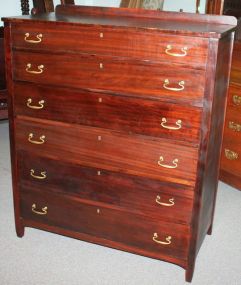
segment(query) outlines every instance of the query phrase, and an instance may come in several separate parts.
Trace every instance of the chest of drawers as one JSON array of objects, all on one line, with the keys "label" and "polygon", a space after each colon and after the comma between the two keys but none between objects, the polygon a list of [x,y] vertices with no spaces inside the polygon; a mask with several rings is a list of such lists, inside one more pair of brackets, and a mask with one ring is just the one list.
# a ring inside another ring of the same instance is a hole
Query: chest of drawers
[{"label": "chest of drawers", "polygon": [[229,92],[227,108],[225,122],[224,137],[223,142],[221,163],[220,178],[221,180],[238,189],[241,190],[241,59],[240,55],[241,47],[241,40],[235,40],[234,44],[231,73],[230,78]]},{"label": "chest of drawers", "polygon": [[198,15],[136,10],[62,6],[57,6],[56,13],[32,17],[5,18],[7,75],[8,81],[13,185],[16,228],[18,237],[23,236],[25,227],[34,227],[177,264],[186,270],[186,280],[191,282],[196,255],[206,234],[211,232],[217,185],[221,143],[234,30],[237,21],[231,17]]}]

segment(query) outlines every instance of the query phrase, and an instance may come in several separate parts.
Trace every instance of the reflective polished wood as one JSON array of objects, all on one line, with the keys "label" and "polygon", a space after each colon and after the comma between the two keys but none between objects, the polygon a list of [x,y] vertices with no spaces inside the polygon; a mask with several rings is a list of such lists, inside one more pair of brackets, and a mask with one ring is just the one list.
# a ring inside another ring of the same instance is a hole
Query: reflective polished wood
[{"label": "reflective polished wood", "polygon": [[234,32],[236,21],[234,17],[200,15],[127,9],[101,8],[62,5],[57,7],[56,13],[3,19],[5,23],[7,74],[9,96],[10,132],[15,218],[17,235],[22,238],[25,227],[33,227],[177,264],[186,270],[186,280],[191,282],[197,254],[206,234],[211,234],[218,178],[225,108]]}]

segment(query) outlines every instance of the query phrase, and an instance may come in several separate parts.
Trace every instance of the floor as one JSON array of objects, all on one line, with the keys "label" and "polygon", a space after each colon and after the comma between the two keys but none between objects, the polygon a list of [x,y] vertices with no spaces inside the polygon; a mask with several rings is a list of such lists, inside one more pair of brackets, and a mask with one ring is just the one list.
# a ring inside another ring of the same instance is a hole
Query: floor
[{"label": "floor", "polygon": [[[185,270],[175,265],[92,244],[34,229],[26,228],[24,238],[16,238],[14,224],[9,151],[8,128],[7,122],[0,122],[0,285],[110,285],[177,285],[188,284],[184,282]],[[192,285],[241,285],[241,192],[220,182],[218,191],[216,211],[212,236],[207,236],[198,255]]]}]

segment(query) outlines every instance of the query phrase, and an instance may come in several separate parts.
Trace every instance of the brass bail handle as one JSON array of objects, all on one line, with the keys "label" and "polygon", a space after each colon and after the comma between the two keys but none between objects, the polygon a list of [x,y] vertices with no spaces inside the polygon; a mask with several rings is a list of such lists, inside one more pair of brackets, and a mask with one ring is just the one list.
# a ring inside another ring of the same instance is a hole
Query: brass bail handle
[{"label": "brass bail handle", "polygon": [[235,123],[231,121],[230,120],[228,125],[229,129],[230,129],[237,132],[241,132],[241,124]]},{"label": "brass bail handle", "polygon": [[241,96],[235,95],[233,95],[232,100],[233,98],[233,103],[236,105],[241,105]]},{"label": "brass bail handle", "polygon": [[158,235],[159,234],[155,233],[153,234],[153,238],[152,238],[154,242],[158,243],[159,244],[166,245],[170,245],[172,241],[171,242],[172,238],[171,236],[167,236],[165,239],[165,241],[162,241],[158,240]]},{"label": "brass bail handle", "polygon": [[44,65],[39,65],[37,66],[37,70],[32,70],[31,67],[32,69],[32,64],[30,63],[28,63],[25,70],[27,70],[25,71],[31,74],[39,74],[43,73],[44,69]]},{"label": "brass bail handle", "polygon": [[168,207],[174,206],[175,204],[174,198],[170,198],[169,201],[169,203],[167,203],[161,202],[161,196],[159,195],[157,195],[156,199],[156,203],[157,203],[163,206]]},{"label": "brass bail handle", "polygon": [[232,151],[228,149],[225,149],[225,157],[230,160],[237,160],[239,156],[237,152]]},{"label": "brass bail handle", "polygon": [[186,47],[181,48],[181,53],[179,53],[171,52],[172,49],[173,51],[173,46],[171,45],[167,45],[166,48],[165,53],[171,56],[176,57],[184,57],[188,54],[187,53],[188,48]]},{"label": "brass bail handle", "polygon": [[46,176],[46,171],[43,171],[39,173],[42,175],[35,175],[35,171],[36,170],[32,169],[30,170],[30,174],[33,178],[43,180],[41,179],[46,179],[47,175]]},{"label": "brass bail handle", "polygon": [[44,102],[44,100],[40,100],[38,103],[38,105],[32,105],[32,99],[30,98],[28,98],[27,102],[27,106],[32,109],[37,109],[35,110],[39,109],[43,109],[44,107],[45,100]]},{"label": "brass bail handle", "polygon": [[161,126],[166,129],[173,130],[178,130],[182,128],[182,121],[180,120],[178,120],[175,122],[176,126],[173,126],[167,125],[167,119],[164,117],[163,117],[161,122]]},{"label": "brass bail handle", "polygon": [[34,136],[33,133],[29,133],[28,140],[30,143],[37,144],[41,144],[45,143],[45,139],[46,137],[44,135],[40,136],[38,141],[34,140],[33,139]]},{"label": "brass bail handle", "polygon": [[32,207],[32,212],[36,213],[34,214],[42,215],[46,215],[48,211],[48,207],[46,206],[41,209],[41,211],[36,210],[37,207],[36,204],[33,204]]},{"label": "brass bail handle", "polygon": [[37,34],[36,37],[37,39],[36,40],[30,39],[28,38],[30,38],[30,34],[29,33],[25,33],[25,35],[24,40],[29,43],[37,44],[41,42],[43,37],[43,35],[41,34]]},{"label": "brass bail handle", "polygon": [[164,157],[162,156],[160,156],[158,163],[159,166],[170,169],[174,169],[178,167],[178,159],[174,159],[172,162],[173,165],[169,165],[161,163],[164,161]]},{"label": "brass bail handle", "polygon": [[184,90],[185,86],[185,81],[181,81],[177,83],[180,87],[169,87],[170,84],[169,79],[165,79],[164,82],[163,87],[168,90],[177,92],[180,91]]}]

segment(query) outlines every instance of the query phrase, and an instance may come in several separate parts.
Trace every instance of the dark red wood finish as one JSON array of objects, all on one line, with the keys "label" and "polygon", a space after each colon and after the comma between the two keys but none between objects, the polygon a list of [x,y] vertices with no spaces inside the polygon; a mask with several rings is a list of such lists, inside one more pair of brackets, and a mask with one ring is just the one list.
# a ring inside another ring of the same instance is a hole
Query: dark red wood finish
[{"label": "dark red wood finish", "polygon": [[[201,109],[183,105],[170,104],[165,101],[145,100],[128,96],[120,96],[96,93],[78,90],[69,90],[66,88],[55,88],[34,84],[20,82],[15,84],[14,88],[15,108],[15,114],[43,119],[93,126],[109,129],[119,130],[128,134],[140,134],[161,137],[172,138],[189,142],[198,143],[200,134]],[[41,107],[43,104],[43,109],[33,109],[30,107]],[[167,129],[168,127],[177,128],[174,130]],[[29,103],[28,99],[31,99],[31,103]],[[43,101],[45,103],[38,103]]]},{"label": "dark red wood finish", "polygon": [[232,63],[230,80],[228,100],[225,123],[224,137],[222,149],[222,155],[220,175],[220,179],[224,182],[240,190],[241,190],[241,78],[241,58],[240,54],[241,48],[241,41],[235,40],[234,47]]},{"label": "dark red wood finish", "polygon": [[15,140],[15,136],[14,134],[15,130],[14,123],[14,115],[13,111],[14,107],[13,96],[13,89],[12,66],[12,53],[10,44],[11,38],[10,25],[7,23],[5,23],[4,28],[5,57],[7,81],[8,99],[8,107],[9,123],[10,141],[11,163],[12,180],[14,207],[15,224],[16,232],[18,237],[22,237],[24,234],[24,229],[23,220],[20,214],[20,200],[18,182],[18,178],[17,173],[18,171],[16,155]]},{"label": "dark red wood finish", "polygon": [[[205,151],[198,162],[200,163],[197,183],[195,191],[197,192],[194,200],[194,211],[192,227],[191,251],[189,257],[189,268],[191,269],[186,271],[186,279],[192,279],[194,260],[207,233],[211,235],[212,229],[218,182],[221,148],[223,134],[224,118],[227,97],[229,76],[231,65],[232,46],[233,42],[234,34],[230,34],[229,36],[223,38],[219,43],[219,48],[216,40],[210,41],[209,53],[210,59],[213,57],[217,60],[214,65],[209,65],[207,70],[206,93],[207,104],[205,110],[204,118],[202,145],[201,148]],[[209,129],[205,129],[204,125],[209,125]],[[214,67],[216,70],[216,78],[214,75]],[[221,109],[224,110],[218,115],[217,115]],[[198,223],[194,220],[199,219]]]},{"label": "dark red wood finish", "polygon": [[[9,67],[7,71],[11,119],[10,120],[12,162],[16,226],[18,237],[23,235],[25,226],[34,227],[175,263],[186,269],[186,280],[191,282],[197,253],[206,234],[211,232],[217,185],[221,142],[234,29],[236,22],[235,18],[151,11],[70,6],[58,6],[55,14],[6,19],[6,57]],[[181,131],[163,128],[159,120],[166,116],[172,127],[177,125],[177,120],[182,120],[183,124]],[[86,47],[81,46],[83,39],[79,39],[80,34],[84,36]],[[168,44],[172,45],[171,56],[166,48]],[[70,37],[63,31],[70,30]],[[41,41],[36,37],[42,33]],[[54,29],[62,32],[54,34]],[[165,84],[165,79],[169,79],[169,84]],[[123,37],[118,36],[123,30]]]},{"label": "dark red wood finish", "polygon": [[[20,25],[16,24],[13,33],[14,48],[19,49],[43,50],[50,52],[57,49],[59,51],[69,51],[103,55],[133,58],[142,60],[143,59],[151,61],[164,61],[171,60],[177,63],[194,66],[198,69],[204,69],[206,64],[208,39],[192,37],[181,37],[177,43],[175,35],[164,35],[160,38],[160,31],[153,31],[133,30],[127,31],[123,28],[117,27],[114,34],[112,28],[103,26],[99,27],[94,26],[72,27],[71,30],[67,29],[62,29],[56,30],[54,26],[46,29],[45,25],[39,23],[29,27],[29,25]],[[172,45],[171,52],[182,53],[182,48],[187,47],[187,57],[174,57],[166,53],[168,45]],[[30,40],[36,40],[38,35],[44,30],[45,31],[42,35],[42,41],[34,45],[24,40],[26,32],[28,32]],[[150,41],[154,44],[149,45]]]},{"label": "dark red wood finish", "polygon": [[[17,145],[16,150],[24,150],[36,153],[40,153],[50,158],[55,158],[80,165],[96,167],[117,171],[123,173],[127,173],[147,177],[164,181],[168,181],[186,185],[194,186],[196,174],[198,148],[196,147],[174,142],[168,140],[142,136],[132,136],[120,133],[112,130],[54,122],[45,120],[39,121],[39,120],[19,118],[19,120],[15,120]],[[40,145],[29,142],[29,134],[33,134],[32,141],[41,142],[40,136],[45,136],[44,143]],[[163,167],[159,164],[160,156],[164,158],[160,163],[172,167],[177,163],[178,167],[170,168]],[[173,161],[178,158],[178,163]]]},{"label": "dark red wood finish", "polygon": [[[183,185],[173,185],[169,183],[159,181],[131,175],[122,174],[105,170],[106,169],[85,167],[52,159],[46,159],[46,157],[35,156],[31,153],[21,151],[18,153],[19,167],[19,173],[21,189],[29,189],[30,193],[34,189],[41,191],[60,193],[63,195],[74,196],[83,201],[93,204],[101,204],[105,207],[110,207],[148,216],[151,217],[161,218],[170,222],[175,222],[189,224],[191,215],[193,192],[193,188]],[[33,169],[34,175],[41,176],[42,172],[46,173],[46,179],[37,179],[30,174]],[[32,157],[26,161],[25,157]]]},{"label": "dark red wood finish", "polygon": [[[119,26],[126,21],[125,25],[129,25],[129,22],[136,22],[136,25],[143,25],[147,28],[149,24],[152,25],[157,25],[163,29],[168,28],[168,33],[171,29],[184,34],[194,32],[195,36],[199,36],[199,32],[208,37],[220,37],[220,33],[223,34],[228,31],[227,26],[236,26],[237,22],[234,17],[230,17],[211,15],[200,14],[198,15],[191,13],[176,13],[174,17],[173,12],[148,10],[140,9],[127,9],[123,8],[115,9],[107,7],[74,6],[70,5],[63,6],[58,4],[56,7],[56,14],[58,15],[58,19],[61,20],[61,15],[73,16],[81,16],[82,21],[85,21],[85,17],[92,21],[91,16],[97,18],[97,21],[103,21],[107,22],[111,19],[107,16],[116,16],[116,19],[111,20],[113,24],[117,23],[115,21],[119,22]],[[172,21],[175,16],[176,21]],[[139,21],[135,21],[137,17]],[[197,21],[199,25],[196,25]],[[225,27],[221,25],[227,25]]]},{"label": "dark red wood finish", "polygon": [[[163,64],[151,63],[147,61],[138,61],[126,60],[105,56],[97,56],[82,54],[52,54],[49,58],[45,53],[15,52],[13,53],[14,79],[16,80],[60,86],[80,88],[84,88],[92,91],[96,90],[111,91],[114,93],[121,93],[133,95],[139,97],[147,96],[153,98],[158,98],[163,95],[180,99],[180,101],[187,100],[192,97],[194,101],[199,101],[203,97],[205,73],[200,70],[183,68],[182,66],[168,63]],[[39,72],[38,67],[43,65],[42,74],[29,73],[32,71]],[[177,92],[167,89],[168,88],[176,88],[181,90]],[[28,64],[32,64],[28,71],[26,71]],[[178,83],[185,82],[180,86]],[[67,74],[71,74],[71,76],[64,76]],[[164,82],[169,79],[169,83]],[[198,77],[198,81],[194,80]]]},{"label": "dark red wood finish", "polygon": [[[131,213],[86,204],[72,198],[51,193],[46,194],[41,191],[21,191],[21,204],[22,216],[26,222],[33,221],[70,230],[73,232],[78,232],[105,239],[107,244],[111,244],[109,241],[126,245],[135,248],[137,252],[143,250],[147,252],[153,257],[158,256],[175,260],[180,260],[185,261],[188,247],[189,235],[189,227],[178,224],[171,224],[163,222],[158,222],[149,218]],[[165,241],[167,236],[172,236],[172,243],[170,245],[163,245],[153,242],[153,234],[157,232],[159,241]],[[44,207],[48,208],[48,215],[38,215],[32,212],[32,206],[34,202],[36,206],[36,210],[41,212]]]}]

